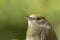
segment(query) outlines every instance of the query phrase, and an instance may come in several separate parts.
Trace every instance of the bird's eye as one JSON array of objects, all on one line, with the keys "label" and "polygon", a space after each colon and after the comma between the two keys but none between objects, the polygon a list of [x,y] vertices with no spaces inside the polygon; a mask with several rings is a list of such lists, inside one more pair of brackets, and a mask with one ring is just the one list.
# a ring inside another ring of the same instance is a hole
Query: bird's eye
[{"label": "bird's eye", "polygon": [[37,20],[40,20],[40,18],[37,18]]}]

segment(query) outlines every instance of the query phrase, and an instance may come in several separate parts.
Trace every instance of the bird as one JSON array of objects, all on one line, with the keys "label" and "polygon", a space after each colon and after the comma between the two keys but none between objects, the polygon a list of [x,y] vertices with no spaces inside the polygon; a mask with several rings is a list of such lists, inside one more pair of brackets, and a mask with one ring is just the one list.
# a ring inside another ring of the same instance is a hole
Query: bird
[{"label": "bird", "polygon": [[55,31],[50,24],[46,19],[45,17],[40,14],[39,14],[35,13],[37,14],[33,14],[29,16],[24,17],[28,20],[28,25],[26,35],[26,40],[57,40],[57,37]]}]

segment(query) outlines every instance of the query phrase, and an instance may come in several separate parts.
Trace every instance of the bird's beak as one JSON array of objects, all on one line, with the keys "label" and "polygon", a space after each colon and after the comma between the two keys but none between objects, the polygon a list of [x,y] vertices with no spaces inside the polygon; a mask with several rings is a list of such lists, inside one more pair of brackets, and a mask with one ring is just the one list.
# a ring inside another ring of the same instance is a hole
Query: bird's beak
[{"label": "bird's beak", "polygon": [[31,18],[29,16],[25,16],[25,17],[27,20]]}]

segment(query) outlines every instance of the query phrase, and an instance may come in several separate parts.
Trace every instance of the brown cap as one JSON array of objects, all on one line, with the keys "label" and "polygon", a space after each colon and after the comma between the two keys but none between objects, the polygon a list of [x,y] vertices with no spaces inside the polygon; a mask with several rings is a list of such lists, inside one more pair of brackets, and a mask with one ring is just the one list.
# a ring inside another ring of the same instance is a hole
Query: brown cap
[{"label": "brown cap", "polygon": [[43,19],[45,17],[39,14],[33,14],[28,17],[31,17],[42,18]]}]

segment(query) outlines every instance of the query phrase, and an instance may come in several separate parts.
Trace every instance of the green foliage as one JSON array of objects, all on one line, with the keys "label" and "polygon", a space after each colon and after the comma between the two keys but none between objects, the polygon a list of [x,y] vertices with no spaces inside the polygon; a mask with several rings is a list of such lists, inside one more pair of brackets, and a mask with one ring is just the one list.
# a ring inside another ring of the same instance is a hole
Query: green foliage
[{"label": "green foliage", "polygon": [[0,0],[0,40],[10,40],[15,39],[24,40],[25,38],[27,26],[27,19],[26,21],[25,16],[32,14],[37,13],[41,14],[46,17],[46,18],[50,23],[55,30],[58,38],[58,40],[60,40],[60,30],[59,32],[60,28],[59,30],[60,26],[59,28],[60,24],[59,26],[60,22],[60,0]]}]

